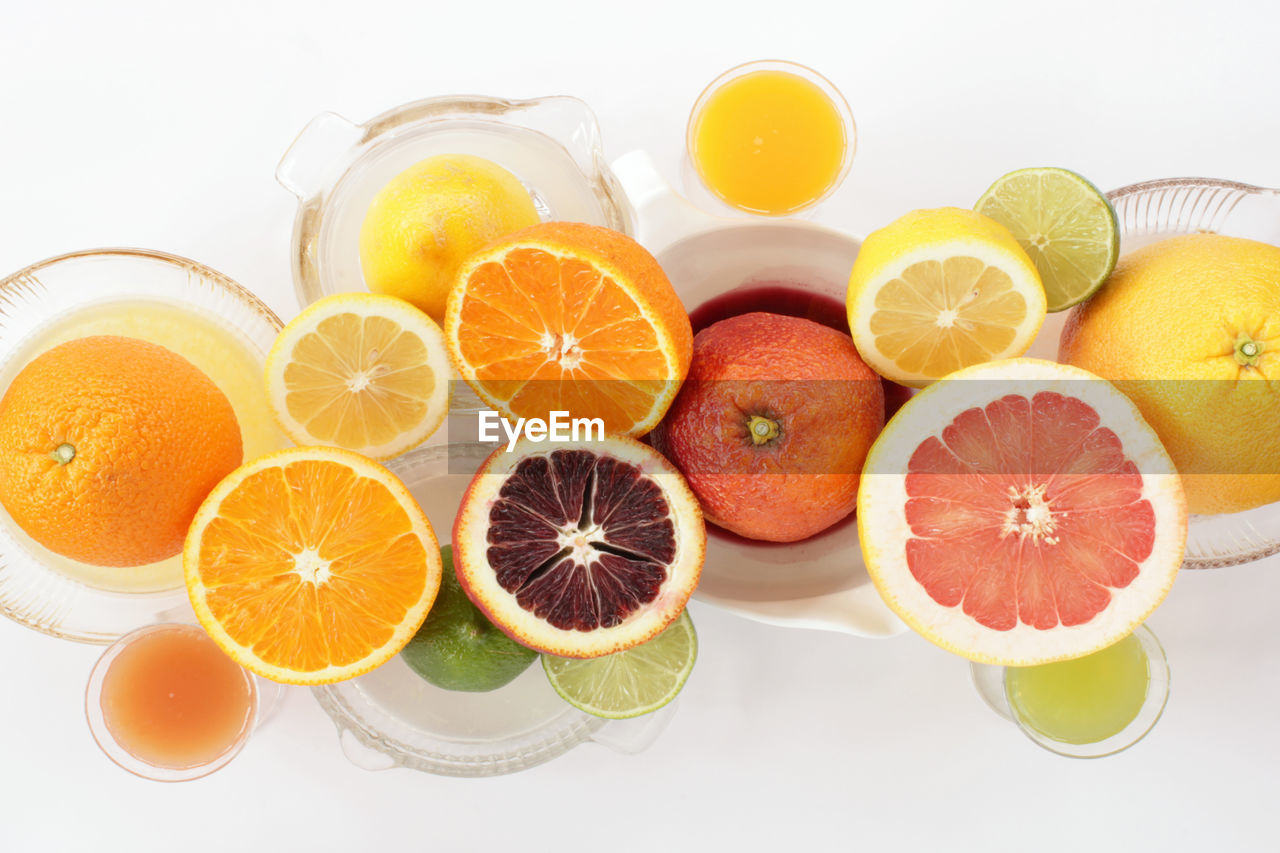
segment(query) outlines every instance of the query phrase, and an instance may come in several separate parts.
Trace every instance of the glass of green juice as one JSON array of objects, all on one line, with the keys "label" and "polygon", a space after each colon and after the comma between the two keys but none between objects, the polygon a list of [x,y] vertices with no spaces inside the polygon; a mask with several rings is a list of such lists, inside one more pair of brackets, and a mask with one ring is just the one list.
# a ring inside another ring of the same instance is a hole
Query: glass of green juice
[{"label": "glass of green juice", "polygon": [[972,677],[980,694],[992,709],[1018,726],[1032,741],[1059,755],[1080,758],[1101,758],[1129,748],[1145,737],[1159,719],[1169,698],[1170,672],[1165,653],[1154,633],[1144,625],[1113,645],[1078,659],[1028,667],[1004,667],[975,663],[971,664]]}]

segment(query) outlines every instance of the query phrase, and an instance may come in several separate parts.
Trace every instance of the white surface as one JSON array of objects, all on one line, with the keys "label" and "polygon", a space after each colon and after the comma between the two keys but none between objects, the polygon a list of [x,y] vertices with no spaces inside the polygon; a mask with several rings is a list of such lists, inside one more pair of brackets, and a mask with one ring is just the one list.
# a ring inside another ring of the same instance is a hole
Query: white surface
[{"label": "white surface", "polygon": [[[327,108],[361,121],[395,104],[434,94],[581,95],[598,111],[609,156],[644,146],[677,178],[685,114],[704,83],[734,63],[772,55],[806,62],[831,77],[850,99],[861,136],[850,179],[816,219],[863,234],[914,206],[970,205],[997,175],[1024,165],[1069,165],[1107,188],[1153,177],[1203,175],[1280,185],[1277,14],[1260,3],[905,4],[857,10],[850,3],[501,3],[27,3],[5,0],[0,39],[0,271],[68,250],[105,245],[143,245],[192,256],[242,281],[287,318],[295,309],[286,254],[293,199],[271,179],[277,159],[309,117]],[[0,624],[0,657],[7,679],[0,705],[0,851],[77,850],[519,849],[821,849],[1274,850],[1274,774],[1279,761],[1276,601],[1280,599],[1280,557],[1260,564],[1182,577],[1151,623],[1166,647],[1173,671],[1172,701],[1152,736],[1130,752],[1098,762],[1076,762],[1046,754],[986,709],[968,682],[967,665],[910,634],[887,642],[769,628],[695,605],[703,652],[671,727],[649,752],[629,758],[589,744],[550,765],[503,779],[455,780],[399,771],[371,774],[346,764],[326,717],[301,691],[232,765],[206,780],[171,787],[140,781],[113,767],[92,744],[81,711],[83,684],[99,649],[55,641],[7,622]]]}]

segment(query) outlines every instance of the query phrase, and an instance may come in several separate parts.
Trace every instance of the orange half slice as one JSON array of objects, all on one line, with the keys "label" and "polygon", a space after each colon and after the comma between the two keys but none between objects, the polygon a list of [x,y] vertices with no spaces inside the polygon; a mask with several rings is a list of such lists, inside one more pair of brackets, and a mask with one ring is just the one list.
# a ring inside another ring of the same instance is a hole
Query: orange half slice
[{"label": "orange half slice", "polygon": [[420,627],[433,603],[441,578],[441,562],[434,530],[413,497],[393,473],[359,454],[332,448],[294,448],[265,456],[236,470],[215,487],[197,513],[186,540],[183,557],[188,592],[200,624],[229,656],[251,671],[277,682],[311,685],[337,682],[366,673],[397,654]]},{"label": "orange half slice", "polygon": [[692,349],[692,333],[687,314],[659,265],[648,252],[624,234],[580,223],[550,222],[520,231],[471,257],[460,270],[449,297],[444,326],[446,341],[459,373],[485,402],[509,418],[536,417],[547,419],[553,410],[567,411],[571,417],[600,418],[607,432],[639,435],[654,427],[667,410],[688,370]]}]

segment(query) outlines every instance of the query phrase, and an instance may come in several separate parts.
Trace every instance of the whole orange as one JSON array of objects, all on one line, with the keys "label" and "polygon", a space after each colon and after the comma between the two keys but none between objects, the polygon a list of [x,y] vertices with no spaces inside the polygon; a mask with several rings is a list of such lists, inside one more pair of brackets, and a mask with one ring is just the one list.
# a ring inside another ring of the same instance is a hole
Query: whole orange
[{"label": "whole orange", "polygon": [[235,412],[223,392],[195,365],[166,348],[140,340],[115,336],[92,336],[63,343],[36,357],[16,376],[0,401],[0,502],[26,534],[57,554],[89,564],[125,567],[156,562],[179,553],[196,510],[215,485],[242,462],[242,443]]},{"label": "whole orange", "polygon": [[704,329],[695,336],[690,374],[668,413],[652,435],[653,444],[682,471],[702,505],[706,518],[721,527],[751,539],[786,542],[808,538],[842,519],[854,510],[863,460],[884,423],[884,394],[880,378],[863,362],[850,336],[809,320],[758,312],[727,318]]}]

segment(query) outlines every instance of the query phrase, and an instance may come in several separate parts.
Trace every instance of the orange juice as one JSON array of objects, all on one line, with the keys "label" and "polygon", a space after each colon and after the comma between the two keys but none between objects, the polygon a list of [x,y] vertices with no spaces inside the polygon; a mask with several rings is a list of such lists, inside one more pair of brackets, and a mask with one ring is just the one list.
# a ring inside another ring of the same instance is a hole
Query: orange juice
[{"label": "orange juice", "polygon": [[102,681],[100,699],[103,721],[112,738],[129,755],[152,766],[176,769],[197,767],[211,763],[240,745],[253,724],[256,695],[252,677],[229,657],[196,625],[166,625],[142,632],[125,644],[110,662]]},{"label": "orange juice", "polygon": [[688,146],[695,167],[706,186],[727,203],[750,212],[779,215],[795,212],[820,200],[839,182],[846,165],[853,124],[824,88],[804,75],[771,67],[781,63],[759,63],[766,67],[733,76],[724,83],[713,83],[697,105],[690,124]]}]

